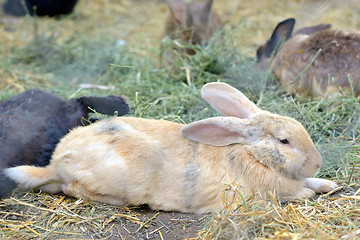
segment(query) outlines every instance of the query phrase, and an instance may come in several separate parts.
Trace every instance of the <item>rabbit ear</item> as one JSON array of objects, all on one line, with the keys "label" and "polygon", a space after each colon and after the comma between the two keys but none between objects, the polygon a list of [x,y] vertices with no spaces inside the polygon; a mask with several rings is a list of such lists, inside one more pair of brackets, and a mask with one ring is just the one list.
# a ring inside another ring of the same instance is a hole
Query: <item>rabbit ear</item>
[{"label": "rabbit ear", "polygon": [[88,112],[88,107],[95,110],[100,113],[110,115],[114,115],[114,112],[117,111],[119,116],[127,114],[130,111],[129,100],[126,96],[117,96],[99,97],[95,97],[92,96],[88,97],[82,97],[77,99]]},{"label": "rabbit ear", "polygon": [[307,27],[302,28],[295,32],[294,35],[300,34],[309,35],[319,31],[320,31],[324,30],[329,29],[333,26],[330,24],[320,24],[318,25]]},{"label": "rabbit ear", "polygon": [[201,90],[201,94],[204,99],[217,111],[221,114],[225,116],[231,116],[241,118],[248,118],[252,114],[261,111],[256,105],[252,102],[241,92],[237,89],[227,84],[218,82],[210,83],[205,84]]},{"label": "rabbit ear", "polygon": [[279,43],[281,41],[285,41],[290,38],[295,24],[295,19],[293,18],[289,18],[279,23],[273,32],[271,37],[269,41],[267,42],[266,47],[266,53],[268,57],[270,57],[272,52],[273,52]]},{"label": "rabbit ear", "polygon": [[201,18],[204,19],[208,19],[208,15],[209,16],[212,9],[213,1],[214,0],[205,0],[203,4]]},{"label": "rabbit ear", "polygon": [[167,3],[169,7],[172,14],[175,18],[180,23],[182,27],[186,27],[187,25],[187,9],[184,1],[182,0],[167,0]]},{"label": "rabbit ear", "polygon": [[255,129],[249,127],[244,123],[242,123],[243,120],[237,118],[231,117],[215,117],[213,118],[205,119],[186,125],[181,129],[183,136],[191,140],[204,144],[215,146],[225,146],[236,143],[249,144],[254,141],[258,138],[258,134],[255,133]]}]

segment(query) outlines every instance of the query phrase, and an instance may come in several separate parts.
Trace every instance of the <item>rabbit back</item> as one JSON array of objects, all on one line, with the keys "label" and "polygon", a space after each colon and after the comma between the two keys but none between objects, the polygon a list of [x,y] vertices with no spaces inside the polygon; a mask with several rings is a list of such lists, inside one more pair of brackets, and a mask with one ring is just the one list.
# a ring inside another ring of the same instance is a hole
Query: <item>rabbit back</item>
[{"label": "rabbit back", "polygon": [[[357,97],[360,93],[360,37],[360,33],[328,29],[308,35],[302,34],[297,34],[284,43],[275,58],[272,67],[274,73],[288,91],[293,94],[310,95],[316,97],[338,92],[338,86],[343,87],[349,91],[350,85],[348,74],[352,77],[354,92]],[[322,51],[315,57],[320,49]],[[312,61],[312,65],[308,66]]]},{"label": "rabbit back", "polygon": [[[154,209],[206,212],[213,208],[214,203],[219,209],[220,201],[215,201],[211,203],[210,199],[221,192],[222,186],[216,185],[216,180],[211,180],[213,185],[210,196],[208,190],[203,191],[209,183],[202,181],[201,177],[214,175],[202,171],[199,169],[211,169],[202,166],[200,156],[196,156],[198,145],[182,137],[180,129],[182,125],[166,121],[122,117],[104,120],[86,127],[76,128],[63,138],[55,151],[49,167],[56,170],[60,180],[71,196],[119,205],[129,204],[134,205],[147,204]],[[214,191],[215,187],[219,191]]]}]

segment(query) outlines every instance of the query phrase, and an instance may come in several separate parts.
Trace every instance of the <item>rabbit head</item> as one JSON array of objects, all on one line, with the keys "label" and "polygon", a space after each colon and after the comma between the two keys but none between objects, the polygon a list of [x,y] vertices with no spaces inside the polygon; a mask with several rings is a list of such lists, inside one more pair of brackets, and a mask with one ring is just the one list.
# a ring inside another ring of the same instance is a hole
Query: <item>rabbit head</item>
[{"label": "rabbit head", "polygon": [[[222,25],[222,22],[218,14],[214,11],[212,11],[213,0],[206,0],[202,3],[193,2],[185,3],[184,0],[166,0],[170,10],[170,14],[167,19],[165,28],[164,35],[170,36],[171,39],[179,40],[184,43],[187,43],[203,45],[207,43],[207,42]],[[188,54],[194,54],[194,52],[189,49]]]},{"label": "rabbit head", "polygon": [[238,143],[245,145],[250,154],[262,164],[271,170],[276,171],[289,178],[298,180],[313,176],[318,171],[322,164],[322,157],[314,145],[308,133],[302,125],[294,119],[274,114],[260,109],[244,95],[236,89],[224,83],[208,83],[202,89],[202,96],[213,108],[223,115],[234,117],[223,119],[207,119],[187,125],[182,130],[184,136],[192,140],[205,144],[216,146],[225,146]]}]

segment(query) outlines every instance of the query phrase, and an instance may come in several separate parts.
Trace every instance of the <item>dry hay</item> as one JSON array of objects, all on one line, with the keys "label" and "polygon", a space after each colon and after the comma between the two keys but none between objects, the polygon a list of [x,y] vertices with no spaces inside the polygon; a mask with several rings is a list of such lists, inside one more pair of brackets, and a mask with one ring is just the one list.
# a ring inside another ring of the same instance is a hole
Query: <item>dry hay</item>
[{"label": "dry hay", "polygon": [[[315,200],[293,201],[288,203],[280,204],[275,200],[263,202],[255,202],[250,198],[245,199],[239,192],[234,199],[224,201],[224,209],[209,219],[210,215],[197,215],[174,213],[155,212],[140,208],[122,207],[117,207],[105,204],[91,203],[81,200],[76,200],[60,195],[54,195],[43,193],[28,193],[18,192],[14,197],[3,200],[0,204],[0,222],[2,239],[60,239],[177,239],[182,239],[189,237],[196,239],[314,239],[356,239],[356,235],[359,234],[358,225],[360,218],[360,185],[356,183],[340,187],[327,194],[318,196]],[[237,187],[232,186],[235,192]]]},{"label": "dry hay", "polygon": [[202,239],[209,239],[217,238],[224,239],[325,239],[356,239],[359,232],[358,225],[360,218],[360,185],[355,183],[346,186],[337,188],[327,194],[321,195],[316,199],[309,201],[294,201],[283,204],[279,204],[274,197],[273,201],[263,202],[253,202],[249,200],[245,202],[239,199],[219,213],[213,216],[208,226],[202,233]]},{"label": "dry hay", "polygon": [[[0,201],[0,238],[5,239],[78,239],[141,239],[179,239],[190,237],[201,239],[265,238],[276,239],[337,239],[341,238],[354,239],[359,236],[360,215],[359,192],[359,167],[360,153],[359,138],[335,134],[337,126],[337,119],[347,118],[350,128],[354,122],[351,113],[339,112],[333,108],[349,108],[349,103],[332,104],[329,108],[320,107],[329,113],[323,118],[318,118],[318,113],[311,115],[317,105],[313,103],[289,108],[289,104],[279,97],[272,102],[272,97],[279,93],[268,91],[266,96],[257,102],[261,107],[300,119],[318,140],[322,151],[329,157],[342,146],[346,146],[346,152],[339,154],[348,167],[340,167],[333,163],[335,167],[329,174],[322,172],[322,176],[334,179],[341,186],[332,194],[327,194],[308,201],[296,201],[280,205],[275,201],[256,203],[239,197],[234,203],[226,205],[225,209],[211,218],[207,215],[191,215],[176,213],[151,212],[142,208],[120,207],[88,202],[58,195],[34,192],[17,192],[11,198]],[[75,14],[60,20],[43,18],[37,22],[28,17],[17,19],[0,15],[0,52],[2,59],[0,73],[0,99],[7,98],[9,88],[12,94],[33,87],[48,88],[69,98],[85,92],[79,86],[83,83],[106,85],[110,89],[123,90],[122,94],[129,95],[134,105],[134,115],[182,121],[196,120],[212,115],[201,101],[196,84],[189,87],[177,82],[178,77],[146,62],[157,62],[164,20],[168,10],[164,2],[159,0],[80,0]],[[278,22],[288,17],[295,17],[297,21],[296,28],[321,23],[332,23],[333,27],[360,30],[360,4],[354,0],[341,1],[287,0],[278,1],[258,0],[251,1],[217,0],[215,6],[226,21],[225,32],[231,36],[233,46],[245,56],[254,58],[256,47],[267,39]],[[39,57],[56,56],[50,59],[58,65],[82,51],[86,52],[100,46],[99,51],[80,59],[75,58],[63,69],[76,72],[61,88],[55,85],[59,72],[44,70],[47,59],[38,59],[37,48],[30,47],[36,37],[45,44]],[[117,62],[112,74],[107,73],[111,69],[106,66],[105,76],[88,74],[89,70],[97,66],[90,61],[93,56],[103,54],[107,51],[120,51],[114,58]],[[201,57],[196,56],[184,69],[188,71],[188,76],[183,75],[193,84],[195,80],[210,81],[222,80],[223,76],[203,71]],[[126,53],[112,46],[104,51],[100,43],[103,39],[104,44],[126,41]],[[99,39],[88,50],[85,45],[93,39]],[[103,92],[96,90],[96,94],[113,94],[115,90]],[[122,64],[120,59],[130,57]],[[234,76],[236,82],[241,72]],[[28,64],[35,59],[37,64]],[[79,66],[85,69],[78,73]],[[258,97],[255,92],[254,99]]]},{"label": "dry hay", "polygon": [[188,237],[196,236],[198,230],[209,220],[209,216],[205,214],[201,215],[196,215],[176,213],[154,212],[149,210],[144,207],[118,207],[105,204],[87,202],[80,199],[76,200],[65,196],[31,192],[27,193],[18,192],[14,197],[0,201],[0,239],[30,239],[34,238],[39,239],[160,239],[161,237],[165,239],[182,239]]}]

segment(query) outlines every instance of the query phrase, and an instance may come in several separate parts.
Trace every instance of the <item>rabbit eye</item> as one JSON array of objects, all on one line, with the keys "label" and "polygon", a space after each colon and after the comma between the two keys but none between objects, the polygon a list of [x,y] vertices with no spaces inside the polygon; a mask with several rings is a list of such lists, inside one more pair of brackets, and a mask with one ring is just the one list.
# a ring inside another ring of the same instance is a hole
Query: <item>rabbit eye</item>
[{"label": "rabbit eye", "polygon": [[285,138],[286,139],[282,139],[278,140],[281,142],[279,143],[285,144],[289,144],[289,141]]}]

